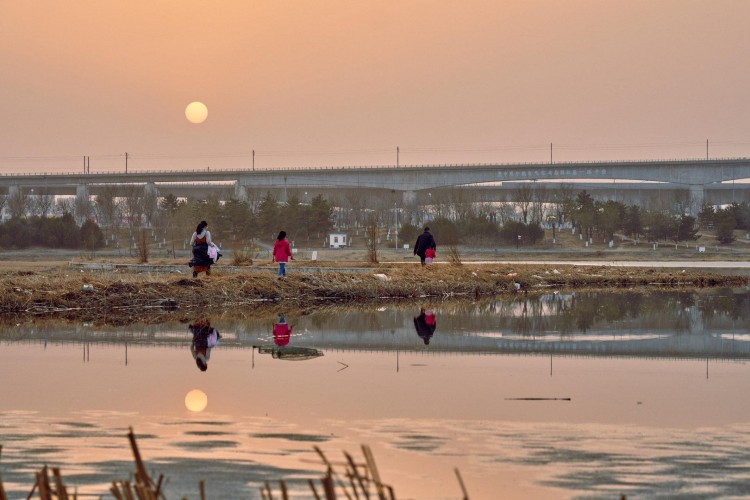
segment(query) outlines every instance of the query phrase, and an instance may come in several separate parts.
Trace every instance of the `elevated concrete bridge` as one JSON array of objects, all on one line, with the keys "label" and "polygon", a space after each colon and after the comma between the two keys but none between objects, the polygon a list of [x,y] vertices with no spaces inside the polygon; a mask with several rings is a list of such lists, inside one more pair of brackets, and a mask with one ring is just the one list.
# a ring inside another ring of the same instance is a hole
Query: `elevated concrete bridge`
[{"label": "elevated concrete bridge", "polygon": [[[280,170],[215,170],[114,172],[83,174],[4,174],[0,176],[0,192],[12,196],[20,192],[27,194],[74,195],[82,197],[103,193],[107,186],[125,187],[134,185],[143,186],[162,196],[167,194],[186,195],[196,192],[216,191],[240,199],[247,198],[248,190],[277,191],[283,201],[291,190],[328,193],[339,190],[363,189],[400,194],[403,205],[414,205],[418,199],[418,194],[435,190],[491,183],[484,193],[506,192],[518,188],[494,185],[516,181],[535,181],[536,185],[550,189],[564,181],[613,181],[606,187],[589,183],[589,189],[602,194],[642,192],[663,188],[677,192],[686,192],[695,207],[705,202],[726,203],[730,193],[738,201],[747,201],[750,184],[739,183],[730,187],[721,183],[750,178],[750,158],[730,159],[604,162],[432,165],[389,167],[303,168]],[[649,181],[663,184],[646,185],[639,183],[616,181]]]}]

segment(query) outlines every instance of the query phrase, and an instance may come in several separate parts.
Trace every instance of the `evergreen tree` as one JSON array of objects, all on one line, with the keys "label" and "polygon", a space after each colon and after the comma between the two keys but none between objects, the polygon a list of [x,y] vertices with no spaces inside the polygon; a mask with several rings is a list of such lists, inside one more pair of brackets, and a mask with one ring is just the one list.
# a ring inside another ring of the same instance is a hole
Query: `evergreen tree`
[{"label": "evergreen tree", "polygon": [[576,222],[581,232],[585,238],[590,238],[595,224],[596,214],[596,209],[594,199],[584,190],[579,193],[576,198]]},{"label": "evergreen tree", "polygon": [[704,204],[698,214],[698,220],[700,227],[704,229],[708,229],[712,228],[715,224],[716,213],[713,206],[708,204]]},{"label": "evergreen tree", "polygon": [[222,216],[221,214],[222,225],[232,240],[238,240],[243,241],[249,239],[255,234],[256,228],[256,222],[247,202],[232,198],[226,202],[222,208]]},{"label": "evergreen tree", "polygon": [[324,237],[333,227],[332,217],[333,215],[333,209],[327,200],[322,195],[318,195],[311,201],[311,210],[308,225],[311,237],[320,238]]},{"label": "evergreen tree", "polygon": [[289,198],[286,206],[283,210],[284,226],[291,239],[296,240],[307,238],[306,226],[307,216],[309,211],[309,207],[301,204],[298,196],[294,195]]},{"label": "evergreen tree", "polygon": [[614,239],[615,232],[622,229],[625,216],[626,208],[624,204],[611,200],[609,200],[602,204],[597,204],[596,218],[598,223],[597,227],[600,233],[610,240]]},{"label": "evergreen tree", "polygon": [[670,214],[660,211],[656,212],[648,212],[648,221],[646,235],[648,241],[656,242],[673,238],[677,231],[677,222]]},{"label": "evergreen tree", "polygon": [[86,220],[82,225],[79,231],[79,240],[82,248],[92,250],[100,248],[104,245],[104,236],[99,226],[94,222],[90,220]]},{"label": "evergreen tree", "polygon": [[269,239],[273,240],[281,229],[283,223],[280,219],[280,210],[277,201],[269,191],[259,204],[257,216],[258,229],[261,239],[265,240]]},{"label": "evergreen tree", "polygon": [[696,218],[691,216],[683,215],[679,220],[675,242],[686,241],[693,241],[697,239],[698,230],[696,226]]},{"label": "evergreen tree", "polygon": [[632,205],[626,208],[623,224],[623,230],[627,236],[637,239],[642,234],[643,230],[640,207],[636,205]]},{"label": "evergreen tree", "polygon": [[732,243],[735,239],[733,232],[736,227],[736,220],[734,216],[730,211],[724,210],[720,210],[716,215],[716,222],[717,240],[722,244],[727,244]]},{"label": "evergreen tree", "polygon": [[168,214],[168,215],[173,216],[178,209],[182,202],[177,198],[174,194],[170,193],[160,200],[159,204],[159,208]]}]

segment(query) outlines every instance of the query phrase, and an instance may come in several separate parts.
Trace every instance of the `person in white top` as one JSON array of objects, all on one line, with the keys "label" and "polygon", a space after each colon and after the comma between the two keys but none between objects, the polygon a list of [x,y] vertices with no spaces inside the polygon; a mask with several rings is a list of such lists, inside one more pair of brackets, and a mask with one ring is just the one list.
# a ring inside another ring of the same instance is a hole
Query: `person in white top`
[{"label": "person in white top", "polygon": [[208,254],[208,250],[209,246],[214,247],[216,245],[212,242],[210,233],[207,229],[207,221],[201,221],[194,232],[191,237],[190,243],[192,247],[193,258],[188,264],[193,270],[193,277],[197,277],[199,273],[205,271],[207,275],[210,275],[210,267],[213,261]]}]

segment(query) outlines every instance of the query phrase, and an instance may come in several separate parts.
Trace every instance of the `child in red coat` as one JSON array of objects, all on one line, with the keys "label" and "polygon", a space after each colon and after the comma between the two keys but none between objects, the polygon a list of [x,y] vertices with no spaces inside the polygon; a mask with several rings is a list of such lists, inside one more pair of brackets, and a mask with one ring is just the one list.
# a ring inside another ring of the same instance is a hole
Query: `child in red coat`
[{"label": "child in red coat", "polygon": [[272,255],[272,262],[278,262],[279,264],[278,276],[285,276],[285,266],[289,259],[294,260],[289,242],[286,239],[286,232],[281,230],[274,244]]},{"label": "child in red coat", "polygon": [[436,256],[436,252],[434,248],[428,248],[425,252],[425,263],[427,264],[431,264]]}]

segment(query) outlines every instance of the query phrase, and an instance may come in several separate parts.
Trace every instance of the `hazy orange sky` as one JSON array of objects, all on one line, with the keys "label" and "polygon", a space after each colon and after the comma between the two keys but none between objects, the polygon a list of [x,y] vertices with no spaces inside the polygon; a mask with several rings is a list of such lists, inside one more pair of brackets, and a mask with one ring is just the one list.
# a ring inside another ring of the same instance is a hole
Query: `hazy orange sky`
[{"label": "hazy orange sky", "polygon": [[[402,164],[484,162],[548,161],[552,141],[555,161],[608,159],[705,157],[708,138],[710,156],[750,156],[750,66],[745,59],[750,50],[750,1],[616,1],[330,0],[116,1],[0,0],[0,172],[82,170],[82,155],[90,155],[92,172],[122,168],[127,150],[131,169],[250,167],[253,148],[257,167],[394,164],[398,145]],[[208,105],[208,119],[199,126],[186,121],[184,107],[195,99]]]}]

